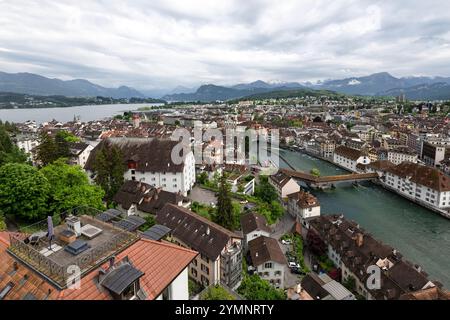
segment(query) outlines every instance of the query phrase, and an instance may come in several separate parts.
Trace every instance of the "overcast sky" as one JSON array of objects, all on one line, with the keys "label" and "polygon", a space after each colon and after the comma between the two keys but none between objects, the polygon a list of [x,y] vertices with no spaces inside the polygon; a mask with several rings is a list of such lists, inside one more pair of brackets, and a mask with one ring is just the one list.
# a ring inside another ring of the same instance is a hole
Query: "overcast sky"
[{"label": "overcast sky", "polygon": [[0,0],[0,72],[31,72],[64,79],[83,78],[105,86],[129,85],[139,89],[172,88],[178,85],[189,86],[212,83],[224,85],[257,80],[274,81],[302,81],[365,75],[386,70],[395,76],[428,75],[450,76],[450,1],[416,0],[367,1],[363,0],[303,0],[291,1],[219,0],[190,1],[146,0],[123,1],[107,0],[38,0],[34,1]]}]

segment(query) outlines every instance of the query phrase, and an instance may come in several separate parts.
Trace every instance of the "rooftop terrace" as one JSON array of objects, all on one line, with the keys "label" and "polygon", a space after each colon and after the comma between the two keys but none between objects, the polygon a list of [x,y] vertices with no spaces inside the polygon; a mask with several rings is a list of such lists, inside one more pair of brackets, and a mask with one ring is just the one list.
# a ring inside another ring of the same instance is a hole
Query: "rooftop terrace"
[{"label": "rooftop terrace", "polygon": [[25,264],[33,269],[59,288],[63,289],[69,285],[74,275],[72,271],[79,267],[82,276],[101,265],[110,258],[123,250],[138,240],[139,236],[135,233],[124,230],[117,226],[118,216],[111,223],[100,220],[102,212],[91,208],[83,208],[83,210],[71,210],[70,215],[64,214],[57,217],[53,217],[53,221],[62,220],[59,224],[55,224],[53,231],[54,236],[51,242],[48,238],[48,228],[47,221],[43,221],[31,226],[10,234],[10,246],[7,251]]}]

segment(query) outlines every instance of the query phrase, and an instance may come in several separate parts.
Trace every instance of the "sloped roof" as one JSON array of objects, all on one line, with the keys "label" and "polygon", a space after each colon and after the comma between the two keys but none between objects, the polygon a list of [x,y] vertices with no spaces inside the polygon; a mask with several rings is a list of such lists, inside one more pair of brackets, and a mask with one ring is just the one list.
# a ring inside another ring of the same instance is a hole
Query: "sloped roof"
[{"label": "sloped roof", "polygon": [[241,216],[241,224],[243,233],[246,234],[256,230],[259,230],[271,233],[271,230],[269,226],[265,217],[259,214],[251,212],[251,213],[246,214]]},{"label": "sloped roof", "polygon": [[169,228],[172,230],[171,234],[187,245],[205,255],[212,260],[216,260],[230,239],[235,238],[243,238],[232,231],[226,229],[219,225],[182,207],[171,204],[166,204],[156,215],[156,222]]},{"label": "sloped roof", "polygon": [[450,178],[443,173],[437,169],[430,167],[414,163],[408,162],[404,162],[396,166],[388,168],[386,171],[397,176],[404,178],[410,178],[411,181],[417,184],[419,184],[441,192],[450,191]]},{"label": "sloped roof", "polygon": [[[0,290],[10,282],[14,284],[10,292],[6,295],[5,299],[12,300],[28,299],[71,300],[109,300],[113,299],[109,291],[98,283],[98,270],[96,269],[86,275],[82,279],[82,288],[78,290],[65,289],[61,291],[52,286],[42,277],[17,261],[17,270],[13,273],[16,260],[6,252],[9,242],[9,232],[0,232]],[[119,261],[127,257],[135,268],[144,274],[140,279],[141,288],[145,291],[147,300],[156,299],[162,292],[191,262],[199,253],[170,243],[153,241],[146,239],[141,239],[117,255],[116,260]],[[103,270],[108,266],[107,262],[102,266]],[[27,280],[23,279],[26,274]]]},{"label": "sloped roof", "polygon": [[352,160],[356,160],[362,156],[362,152],[358,150],[354,149],[344,146],[340,146],[335,149],[335,153],[339,155]]},{"label": "sloped roof", "polygon": [[92,150],[84,168],[92,171],[94,160],[98,151],[104,147],[117,146],[121,151],[124,158],[124,165],[127,165],[129,161],[136,163],[136,170],[144,172],[171,172],[173,173],[182,172],[184,168],[184,162],[176,165],[172,160],[171,153],[174,148],[179,142],[177,141],[147,138],[108,138],[103,140]]},{"label": "sloped roof", "polygon": [[282,264],[286,264],[287,262],[285,256],[280,247],[277,240],[270,237],[261,236],[248,242],[248,248],[253,266],[258,266],[266,262],[273,261]]},{"label": "sloped roof", "polygon": [[306,208],[310,208],[320,206],[320,204],[318,200],[315,196],[310,193],[309,193],[302,190],[299,191],[288,195],[288,198],[296,201],[297,205],[301,208],[305,209]]}]

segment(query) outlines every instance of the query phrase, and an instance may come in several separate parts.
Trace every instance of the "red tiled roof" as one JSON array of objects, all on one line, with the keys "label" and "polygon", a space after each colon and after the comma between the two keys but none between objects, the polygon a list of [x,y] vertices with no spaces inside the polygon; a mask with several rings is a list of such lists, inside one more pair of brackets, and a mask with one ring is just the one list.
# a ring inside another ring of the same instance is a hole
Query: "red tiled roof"
[{"label": "red tiled roof", "polygon": [[[159,242],[147,239],[141,239],[116,256],[118,262],[127,256],[135,268],[143,272],[144,274],[140,281],[141,288],[146,292],[148,300],[156,299],[161,293],[191,262],[198,254],[197,252],[172,244],[164,242]],[[85,276],[81,279],[81,290],[66,289],[59,291],[34,272],[19,263],[19,269],[13,277],[7,274],[12,270],[15,259],[5,251],[9,245],[9,237],[7,232],[0,232],[0,289],[4,287],[11,281],[15,284],[12,290],[6,297],[6,299],[21,299],[26,293],[31,293],[38,299],[50,299],[73,300],[110,300],[113,298],[106,289],[99,285],[97,279],[98,273],[98,269],[96,269]],[[20,286],[20,282],[24,274],[28,274],[28,279],[24,285]],[[47,298],[49,288],[53,291]],[[107,267],[108,263],[104,263],[103,268]]]}]

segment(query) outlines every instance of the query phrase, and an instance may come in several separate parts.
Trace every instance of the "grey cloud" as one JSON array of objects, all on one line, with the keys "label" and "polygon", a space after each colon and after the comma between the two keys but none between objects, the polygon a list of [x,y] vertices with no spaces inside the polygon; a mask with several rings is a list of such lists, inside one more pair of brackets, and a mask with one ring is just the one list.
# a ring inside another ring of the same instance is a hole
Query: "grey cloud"
[{"label": "grey cloud", "polygon": [[205,83],[227,84],[258,79],[269,80],[304,81],[366,74],[388,70],[399,77],[416,74],[431,75],[450,75],[450,3],[441,1],[383,1],[353,0],[331,1],[318,0],[278,1],[143,1],[96,0],[84,2],[72,0],[61,2],[55,0],[29,1],[0,1],[0,70],[10,72],[39,72],[44,75],[68,78],[85,78],[106,86],[129,85],[140,89],[171,88],[181,84],[190,87]]}]

